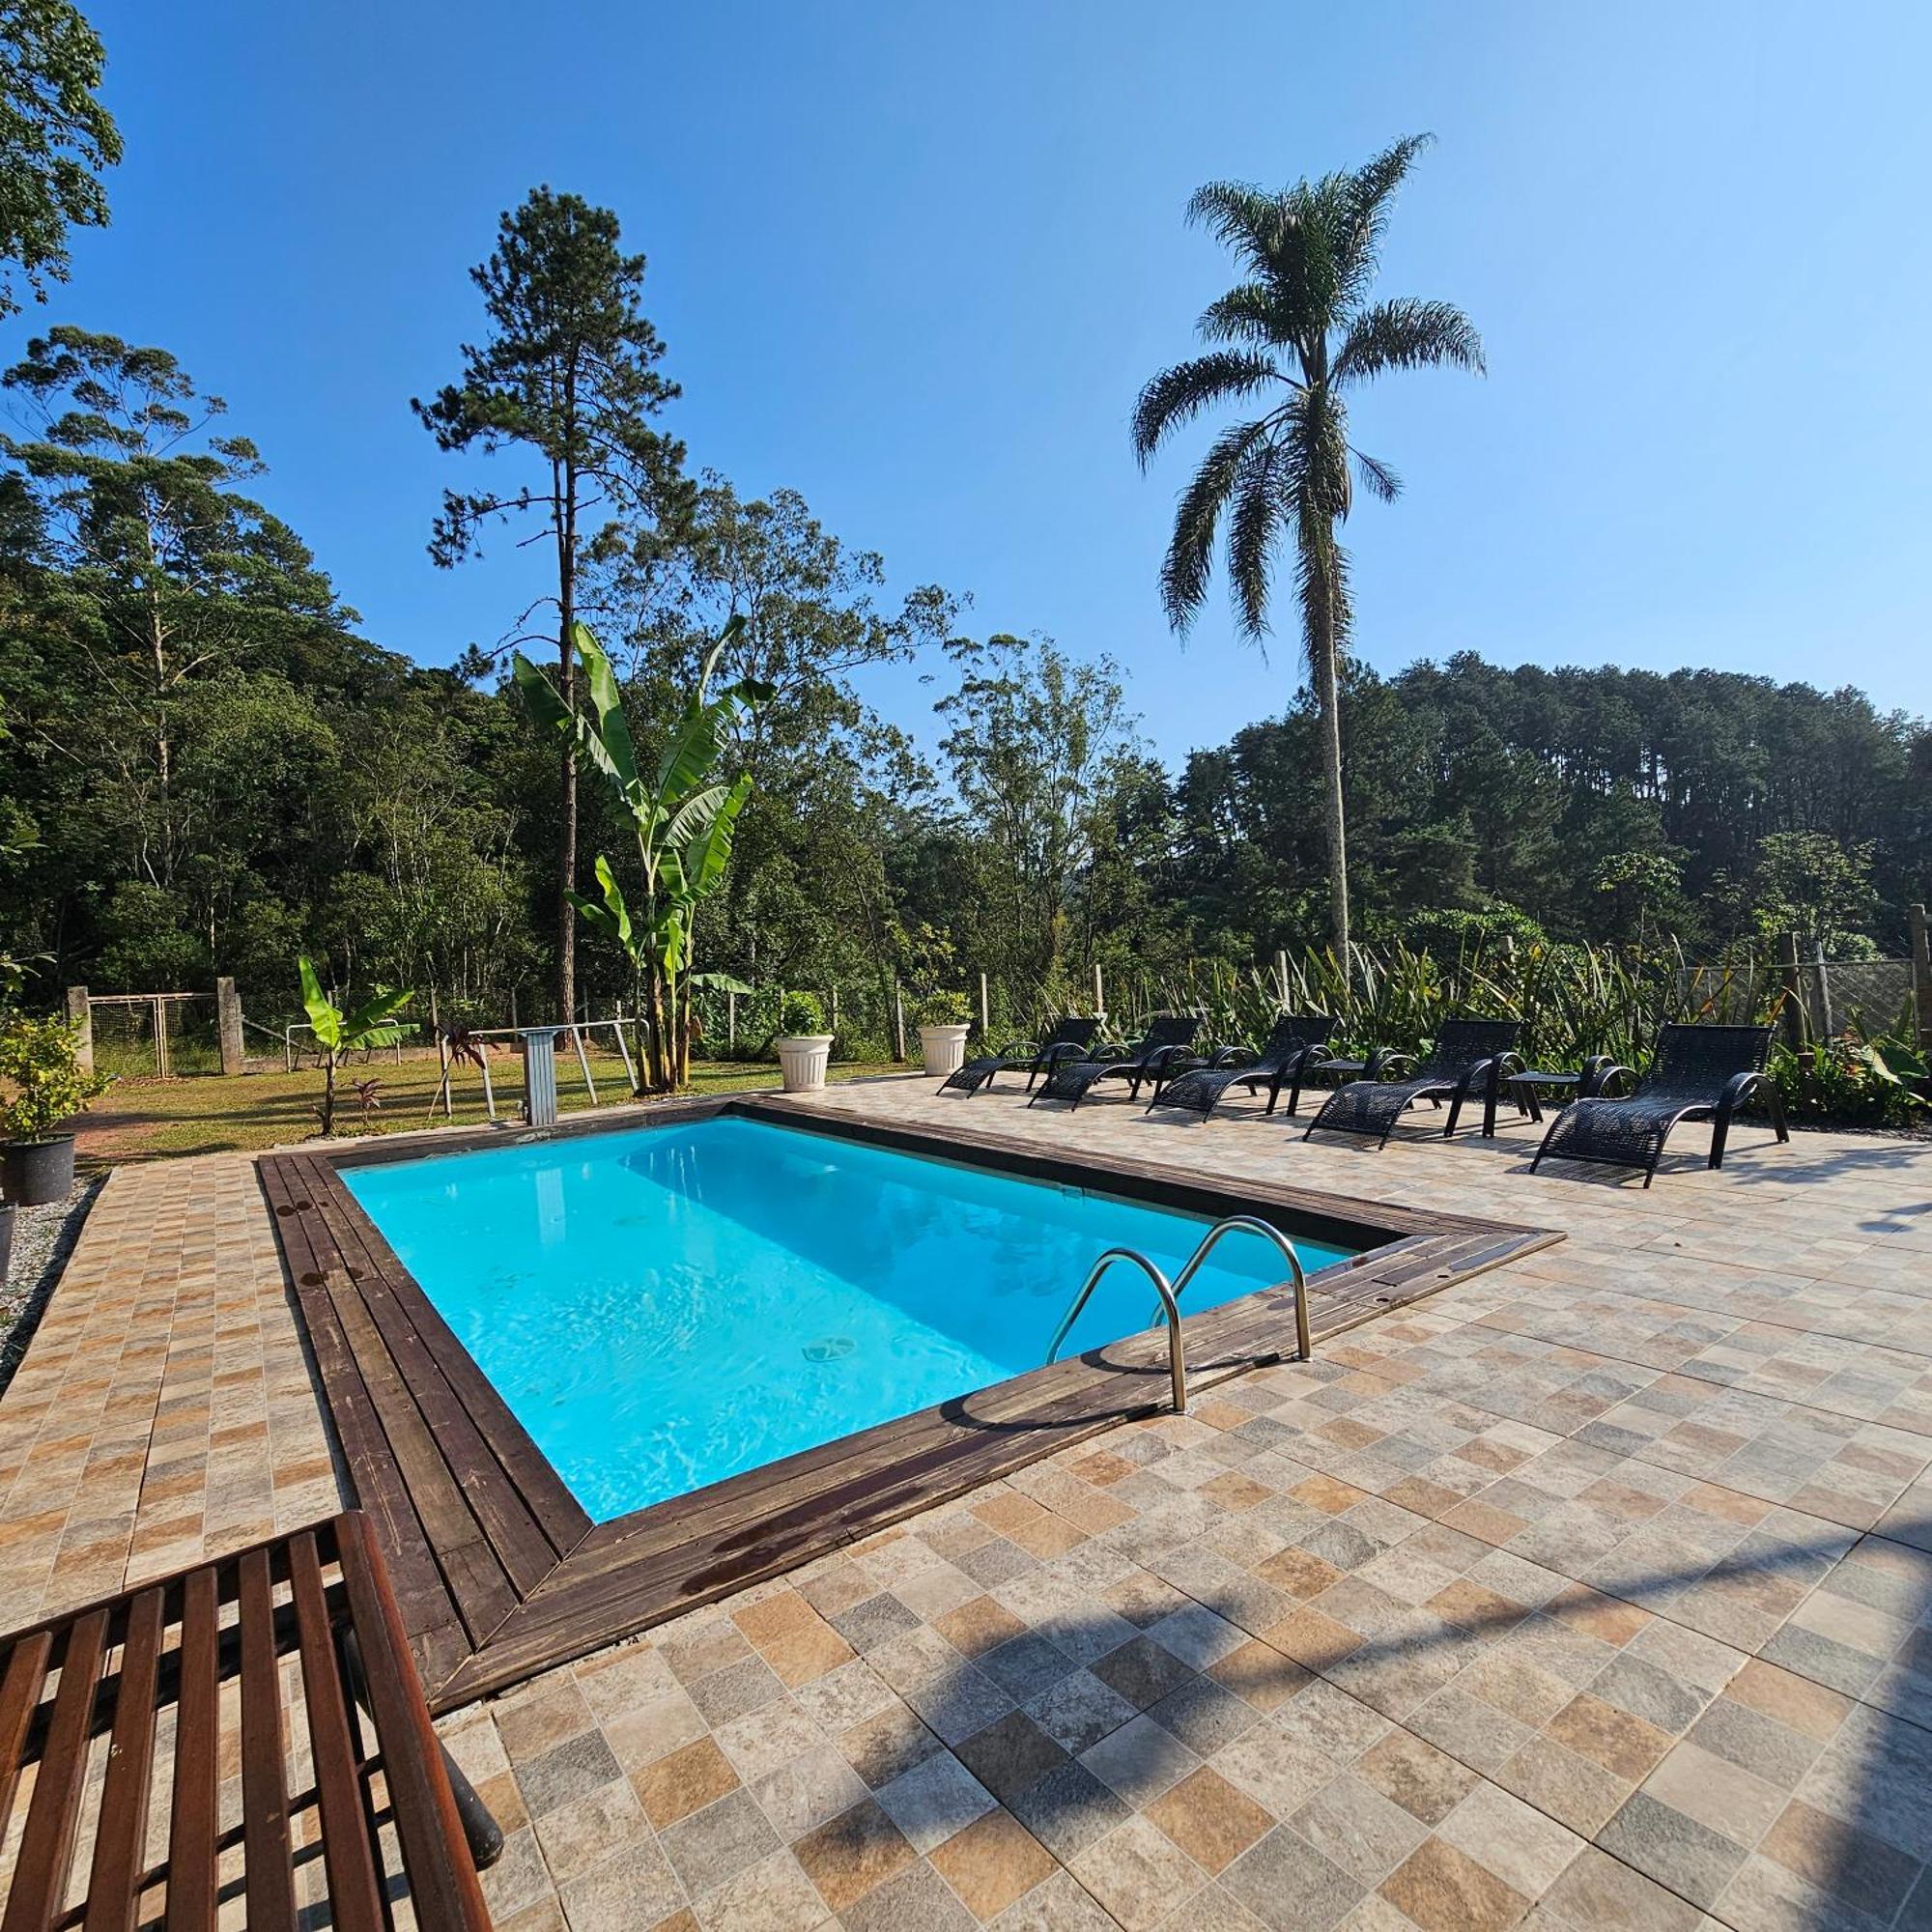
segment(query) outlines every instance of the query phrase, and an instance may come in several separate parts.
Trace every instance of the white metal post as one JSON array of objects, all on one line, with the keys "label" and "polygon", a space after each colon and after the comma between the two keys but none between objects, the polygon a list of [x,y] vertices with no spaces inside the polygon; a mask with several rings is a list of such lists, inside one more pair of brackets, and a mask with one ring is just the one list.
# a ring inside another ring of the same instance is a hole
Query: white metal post
[{"label": "white metal post", "polygon": [[616,1004],[616,1015],[613,1026],[620,1055],[625,1070],[627,1081],[635,1097],[639,1084],[625,1037],[622,1004],[620,1000]]},{"label": "white metal post", "polygon": [[595,1109],[600,1103],[591,1073],[581,1028],[573,1024],[571,1031],[577,1056],[591,1106]]}]

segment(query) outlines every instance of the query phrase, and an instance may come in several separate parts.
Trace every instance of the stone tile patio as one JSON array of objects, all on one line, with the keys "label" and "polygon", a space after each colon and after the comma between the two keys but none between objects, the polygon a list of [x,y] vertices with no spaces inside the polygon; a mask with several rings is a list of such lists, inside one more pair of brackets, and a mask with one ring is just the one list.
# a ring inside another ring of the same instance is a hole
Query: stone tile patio
[{"label": "stone tile patio", "polygon": [[[1117,1430],[943,1509],[444,1720],[443,1734],[507,1829],[509,1849],[486,1882],[500,1925],[518,1928],[1737,1928],[1932,1925],[1932,1148],[1844,1136],[1738,1134],[1725,1173],[1705,1172],[1694,1128],[1649,1194],[1604,1172],[1525,1174],[1528,1130],[1509,1125],[1494,1146],[1404,1134],[1381,1154],[1250,1117],[1154,1126],[1119,1102],[1055,1115],[1003,1096],[943,1103],[912,1080],[840,1090],[820,1105],[1005,1132],[1564,1229],[1568,1241],[1199,1399],[1193,1413]],[[245,1160],[215,1159],[124,1171],[109,1183],[0,1418],[0,1618],[10,1625],[333,1509],[336,1480],[268,1220]]]}]

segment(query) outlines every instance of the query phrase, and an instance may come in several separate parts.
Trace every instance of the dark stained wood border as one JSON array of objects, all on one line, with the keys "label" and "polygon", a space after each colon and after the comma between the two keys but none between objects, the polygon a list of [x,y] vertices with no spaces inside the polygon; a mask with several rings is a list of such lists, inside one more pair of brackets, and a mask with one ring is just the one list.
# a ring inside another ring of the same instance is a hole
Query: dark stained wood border
[{"label": "dark stained wood border", "polygon": [[[374,1517],[432,1709],[447,1711],[951,1499],[1103,1429],[1160,1411],[1167,1398],[1164,1335],[1147,1332],[600,1524],[594,1524],[342,1182],[338,1169],[733,1115],[1202,1214],[1257,1213],[1311,1237],[1364,1250],[1309,1277],[1311,1325],[1317,1342],[1562,1237],[1557,1233],[1244,1181],[1220,1181],[1158,1162],[1049,1150],[964,1125],[942,1136],[798,1102],[727,1097],[575,1116],[552,1130],[469,1130],[260,1157],[258,1165],[355,1501]],[[1292,1293],[1277,1287],[1186,1317],[1184,1327],[1192,1390],[1293,1354]]]}]

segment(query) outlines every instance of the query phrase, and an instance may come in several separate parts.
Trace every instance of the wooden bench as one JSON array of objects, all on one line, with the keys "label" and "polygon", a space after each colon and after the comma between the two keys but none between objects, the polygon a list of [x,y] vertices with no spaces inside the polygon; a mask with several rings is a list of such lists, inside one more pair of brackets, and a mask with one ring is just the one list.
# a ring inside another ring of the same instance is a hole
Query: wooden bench
[{"label": "wooden bench", "polygon": [[[286,1932],[326,1916],[335,1932],[384,1932],[393,1922],[391,1893],[406,1889],[413,1924],[430,1932],[487,1932],[490,1922],[475,1871],[500,1849],[500,1836],[440,1747],[367,1516],[353,1511],[0,1639],[0,1842],[14,1842],[0,1932],[163,1926],[170,1932],[213,1932],[218,1917],[259,1932]],[[7,1831],[21,1804],[24,1828]]]}]

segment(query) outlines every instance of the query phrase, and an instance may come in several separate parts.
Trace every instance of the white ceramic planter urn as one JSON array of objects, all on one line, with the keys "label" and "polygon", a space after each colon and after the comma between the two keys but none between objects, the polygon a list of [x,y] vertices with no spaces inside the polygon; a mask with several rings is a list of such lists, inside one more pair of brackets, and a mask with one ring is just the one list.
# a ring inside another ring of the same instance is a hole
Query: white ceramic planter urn
[{"label": "white ceramic planter urn", "polygon": [[943,1077],[958,1069],[963,1061],[966,1041],[970,1031],[969,1024],[921,1025],[919,1029],[924,1071],[928,1076]]},{"label": "white ceramic planter urn", "polygon": [[824,1088],[833,1035],[780,1037],[776,1041],[781,1065],[783,1091],[788,1093],[816,1091]]}]

